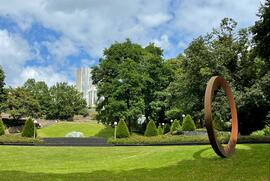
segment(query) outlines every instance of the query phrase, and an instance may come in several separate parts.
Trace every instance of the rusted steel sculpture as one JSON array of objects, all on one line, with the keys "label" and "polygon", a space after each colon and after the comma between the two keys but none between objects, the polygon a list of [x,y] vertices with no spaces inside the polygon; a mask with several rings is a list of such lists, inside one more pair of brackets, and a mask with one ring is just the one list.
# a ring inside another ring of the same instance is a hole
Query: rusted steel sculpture
[{"label": "rusted steel sculpture", "polygon": [[[214,76],[208,81],[205,93],[204,107],[205,117],[205,122],[209,139],[210,142],[212,147],[216,153],[219,156],[224,158],[229,156],[234,152],[237,140],[238,130],[238,122],[236,106],[232,92],[231,88],[227,82],[223,77],[219,76]],[[214,91],[220,88],[221,86],[225,92],[225,93],[229,100],[230,108],[232,119],[232,125],[231,130],[230,139],[227,145],[225,146],[222,145],[217,138],[215,134],[215,131],[213,127],[212,114],[212,100],[214,93]]]}]

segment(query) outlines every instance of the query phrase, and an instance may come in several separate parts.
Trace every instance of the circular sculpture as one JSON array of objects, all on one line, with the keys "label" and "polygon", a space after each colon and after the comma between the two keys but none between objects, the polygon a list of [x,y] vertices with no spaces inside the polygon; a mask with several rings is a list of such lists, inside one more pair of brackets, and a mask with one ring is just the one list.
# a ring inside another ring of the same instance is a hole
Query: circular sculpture
[{"label": "circular sculpture", "polygon": [[[234,152],[237,140],[238,130],[238,123],[236,106],[232,92],[231,88],[227,82],[223,77],[219,76],[214,76],[208,81],[205,93],[204,107],[205,117],[205,122],[209,139],[210,142],[212,147],[218,156],[223,157],[223,158],[227,157],[233,153]],[[232,124],[230,138],[228,143],[226,146],[222,146],[222,144],[217,140],[213,126],[212,115],[212,100],[214,93],[214,91],[220,88],[221,86],[225,92],[225,93],[229,100],[230,108],[232,119]]]}]

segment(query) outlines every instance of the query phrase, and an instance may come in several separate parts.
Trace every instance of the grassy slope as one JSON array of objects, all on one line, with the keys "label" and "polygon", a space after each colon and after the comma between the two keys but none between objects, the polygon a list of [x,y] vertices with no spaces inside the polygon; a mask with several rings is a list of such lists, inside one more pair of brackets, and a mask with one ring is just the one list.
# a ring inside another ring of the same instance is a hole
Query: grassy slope
[{"label": "grassy slope", "polygon": [[105,126],[101,124],[91,123],[87,123],[69,122],[61,122],[56,124],[55,124],[38,130],[38,136],[41,137],[63,137],[68,133],[74,131],[82,132],[86,137],[91,136],[99,135],[102,130],[104,133]]},{"label": "grassy slope", "polygon": [[115,180],[173,180],[177,181],[182,180],[241,180],[245,181],[252,180],[268,180],[269,176],[269,154],[270,144],[262,144],[260,145],[238,145],[236,154],[231,157],[226,159],[222,159],[216,156],[210,146],[174,146],[152,147],[23,147],[1,146],[0,149],[1,160],[0,165],[0,177],[2,181],[9,180],[47,180]]}]

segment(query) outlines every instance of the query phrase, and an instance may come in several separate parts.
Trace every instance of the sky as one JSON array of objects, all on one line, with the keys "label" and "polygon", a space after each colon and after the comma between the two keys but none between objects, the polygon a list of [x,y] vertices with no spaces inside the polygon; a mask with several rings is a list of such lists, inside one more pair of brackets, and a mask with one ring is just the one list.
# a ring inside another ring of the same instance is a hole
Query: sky
[{"label": "sky", "polygon": [[214,27],[218,27],[220,22],[224,17],[228,17],[232,18],[238,22],[238,28],[245,28],[253,25],[258,18],[256,14],[263,0],[146,0],[37,0],[33,1],[25,0],[2,0],[0,3],[0,63],[6,75],[6,86],[19,87],[29,78],[33,78],[39,81],[45,81],[50,87],[57,82],[67,82],[74,85],[75,79],[75,72],[77,68],[81,67],[97,65],[103,53],[104,49],[109,47],[113,42],[121,42],[128,38],[132,41],[146,47],[151,41],[164,50],[164,58],[170,58],[175,57],[185,49],[193,39],[199,36],[211,31]]}]

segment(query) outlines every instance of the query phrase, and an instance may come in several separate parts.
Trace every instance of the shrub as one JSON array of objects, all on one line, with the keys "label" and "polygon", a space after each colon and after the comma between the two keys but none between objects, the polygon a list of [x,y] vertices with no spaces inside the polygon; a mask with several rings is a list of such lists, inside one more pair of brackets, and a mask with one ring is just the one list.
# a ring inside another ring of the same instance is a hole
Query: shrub
[{"label": "shrub", "polygon": [[150,120],[148,124],[147,125],[144,135],[147,136],[157,136],[158,135],[158,131],[155,124],[153,120]]},{"label": "shrub", "polygon": [[174,131],[178,131],[176,130],[180,129],[181,126],[178,120],[174,120],[171,126],[170,131],[171,135]]},{"label": "shrub", "polygon": [[161,126],[159,126],[158,129],[158,135],[163,135],[163,130]]},{"label": "shrub", "polygon": [[173,135],[182,135],[183,133],[183,132],[181,125],[178,129],[170,133]]},{"label": "shrub", "polygon": [[170,126],[171,128],[170,124],[165,124],[164,129],[164,134],[168,133],[169,131],[170,133]]},{"label": "shrub", "polygon": [[130,136],[130,134],[127,126],[124,120],[125,119],[121,119],[118,124],[116,130],[116,137],[119,138],[126,138]]},{"label": "shrub", "polygon": [[254,136],[264,136],[265,134],[266,133],[262,130],[258,130],[253,132],[249,135]]},{"label": "shrub", "polygon": [[5,134],[5,127],[1,118],[0,119],[0,136]]},{"label": "shrub", "polygon": [[270,136],[270,127],[268,126],[267,126],[262,130],[264,131],[264,135],[269,136]]},{"label": "shrub", "polygon": [[189,115],[188,115],[184,118],[182,127],[183,131],[194,131],[196,128],[195,124],[191,116]]},{"label": "shrub", "polygon": [[[34,137],[34,124],[32,119],[30,118],[26,120],[22,133],[22,136],[25,137]],[[35,128],[35,136],[37,136],[37,131]]]}]

